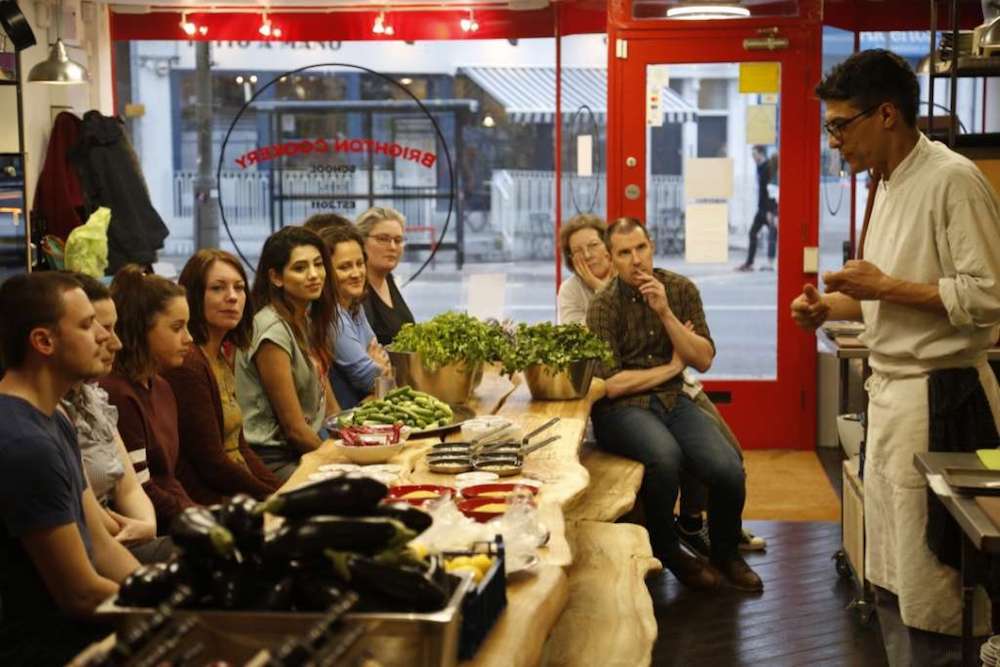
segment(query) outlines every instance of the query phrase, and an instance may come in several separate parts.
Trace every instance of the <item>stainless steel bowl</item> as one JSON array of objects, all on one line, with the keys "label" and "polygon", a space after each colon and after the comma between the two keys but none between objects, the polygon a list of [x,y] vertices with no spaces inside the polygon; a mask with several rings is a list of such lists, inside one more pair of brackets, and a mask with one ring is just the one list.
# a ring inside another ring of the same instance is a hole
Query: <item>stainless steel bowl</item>
[{"label": "stainless steel bowl", "polygon": [[428,393],[445,402],[452,404],[463,404],[468,402],[476,385],[476,377],[482,378],[482,364],[452,363],[432,371],[426,367],[418,353],[400,352],[387,349],[394,370],[397,386],[408,385],[417,390]]},{"label": "stainless steel bowl", "polygon": [[570,400],[579,399],[587,395],[598,361],[593,359],[589,359],[571,363],[567,369],[555,373],[550,366],[538,364],[529,367],[524,370],[524,374],[533,398],[539,400]]}]

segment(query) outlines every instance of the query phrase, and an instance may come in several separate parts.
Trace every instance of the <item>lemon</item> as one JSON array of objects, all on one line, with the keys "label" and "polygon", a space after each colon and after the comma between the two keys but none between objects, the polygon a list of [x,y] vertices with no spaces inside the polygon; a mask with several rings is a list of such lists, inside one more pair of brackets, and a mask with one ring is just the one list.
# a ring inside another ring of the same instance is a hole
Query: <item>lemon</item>
[{"label": "lemon", "polygon": [[471,564],[477,568],[485,575],[492,565],[493,559],[489,556],[485,554],[477,554],[470,559]]},{"label": "lemon", "polygon": [[446,562],[446,570],[451,571],[455,568],[468,567],[470,566],[475,567],[468,556],[458,556]]},{"label": "lemon", "polygon": [[462,566],[446,568],[448,572],[452,574],[469,573],[475,582],[479,584],[484,574],[476,567],[467,564]]}]

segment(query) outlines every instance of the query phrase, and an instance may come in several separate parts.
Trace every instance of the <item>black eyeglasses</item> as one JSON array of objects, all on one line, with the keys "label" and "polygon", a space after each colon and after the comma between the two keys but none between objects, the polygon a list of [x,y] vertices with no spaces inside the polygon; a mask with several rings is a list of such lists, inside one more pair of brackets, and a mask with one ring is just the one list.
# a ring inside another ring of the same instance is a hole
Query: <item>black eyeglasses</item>
[{"label": "black eyeglasses", "polygon": [[855,115],[845,119],[841,118],[831,120],[823,124],[826,133],[839,139],[842,138],[843,134],[847,127],[855,121],[861,118],[869,115],[880,107],[881,102]]}]

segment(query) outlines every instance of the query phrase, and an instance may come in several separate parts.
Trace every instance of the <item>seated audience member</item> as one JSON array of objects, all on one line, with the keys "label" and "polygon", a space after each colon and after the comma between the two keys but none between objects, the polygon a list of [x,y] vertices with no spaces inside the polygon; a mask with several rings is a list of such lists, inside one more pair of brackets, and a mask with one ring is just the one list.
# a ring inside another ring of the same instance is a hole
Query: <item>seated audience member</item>
[{"label": "seated audience member", "polygon": [[347,226],[353,226],[353,223],[347,218],[336,213],[320,213],[310,216],[301,226],[317,234],[328,227]]},{"label": "seated audience member", "polygon": [[592,214],[580,214],[571,218],[560,230],[560,243],[565,263],[572,275],[562,283],[557,295],[559,324],[585,323],[588,307],[595,293],[607,285],[613,276],[613,268],[611,259],[603,240],[606,225],[600,217]]},{"label": "seated audience member", "polygon": [[[148,468],[138,475],[118,431],[118,411],[110,403],[106,392],[94,382],[82,382],[72,387],[60,404],[76,429],[87,480],[103,510],[104,523],[109,532],[142,562],[165,561],[173,551],[169,538],[156,537],[157,526],[154,508],[141,484],[149,480]],[[110,333],[102,349],[103,377],[111,373],[115,356],[122,346],[116,334],[117,312],[108,287],[98,280],[86,274],[72,274],[89,298],[96,312],[96,321]]]},{"label": "seated audience member", "polygon": [[[587,326],[611,346],[614,360],[598,373],[606,379],[607,397],[595,404],[592,415],[599,446],[644,463],[646,473],[641,491],[653,550],[682,583],[694,589],[718,588],[723,577],[738,590],[762,591],[762,582],[740,556],[741,514],[745,499],[745,478],[740,456],[723,436],[716,423],[683,390],[682,369],[690,365],[704,373],[711,365],[715,353],[697,289],[691,281],[675,273],[653,268],[653,244],[639,221],[623,217],[610,226],[605,238],[616,273],[608,285],[594,296],[587,318]],[[702,481],[709,489],[708,516],[711,550],[709,563],[689,555],[680,547],[672,516],[682,469]]]},{"label": "seated audience member", "polygon": [[244,418],[244,434],[247,442],[282,483],[293,473],[302,454],[316,449],[323,443],[320,434],[325,416],[340,411],[326,377],[332,362],[330,334],[335,314],[333,290],[328,278],[331,272],[327,247],[316,234],[301,227],[290,226],[280,230],[267,239],[262,250],[251,297],[256,310],[250,346],[237,352],[236,369],[237,396]]},{"label": "seated audience member", "polygon": [[179,458],[177,405],[172,391],[162,373],[183,363],[191,344],[187,326],[189,316],[186,296],[183,288],[160,276],[144,274],[138,266],[132,265],[123,268],[115,276],[110,290],[118,313],[116,332],[124,347],[115,356],[113,373],[99,382],[119,414],[118,429],[138,472],[149,470],[150,477],[144,487],[154,506],[159,533],[168,533],[173,520],[182,510],[195,504],[177,478],[178,468],[183,465]]},{"label": "seated audience member", "polygon": [[[572,217],[560,231],[560,244],[567,267],[573,275],[562,284],[558,293],[559,323],[585,323],[587,311],[596,293],[609,283],[614,274],[614,268],[604,240],[606,225],[598,216],[583,214]],[[680,514],[677,520],[679,535],[686,545],[708,558],[710,551],[710,539],[702,517],[707,504],[704,486],[689,475],[685,475],[681,482]],[[742,457],[742,450],[735,435],[704,391],[700,382],[686,371],[681,370],[684,392],[715,421],[721,432]],[[743,529],[740,541],[740,550],[759,550],[766,547],[766,541]]]},{"label": "seated audience member", "polygon": [[330,375],[331,386],[342,409],[352,408],[373,391],[376,378],[390,370],[386,353],[380,346],[361,306],[366,287],[366,265],[361,236],[353,227],[332,227],[323,230],[320,234],[330,250],[332,273],[330,281],[333,286],[336,299],[338,324],[334,344],[334,363]]},{"label": "seated audience member", "polygon": [[91,643],[110,633],[110,629],[96,623],[93,613],[97,606],[118,591],[119,584],[139,565],[133,556],[108,533],[96,498],[86,482],[75,431],[65,414],[57,409],[61,398],[76,384],[96,379],[105,371],[102,358],[109,333],[95,319],[95,311],[85,293],[71,276],[53,271],[10,277],[0,288],[0,341],[6,372],[0,384],[0,550],[0,665],[62,665]]},{"label": "seated audience member", "polygon": [[364,241],[363,246],[367,256],[367,280],[369,288],[362,302],[367,319],[380,345],[389,345],[404,323],[414,323],[414,318],[397,287],[392,272],[399,265],[405,241],[405,217],[397,210],[387,207],[373,207],[362,213],[356,220],[356,227]]},{"label": "seated audience member", "polygon": [[279,482],[246,443],[242,430],[242,414],[236,397],[235,376],[232,364],[236,350],[249,347],[253,326],[253,310],[247,295],[248,286],[245,272],[237,259],[224,250],[199,250],[186,264],[178,281],[186,289],[190,315],[189,330],[194,341],[182,365],[163,373],[173,390],[178,407],[181,459],[186,463],[178,473],[180,481],[194,501],[203,504],[214,504],[238,493],[245,493],[261,500],[277,490]]}]

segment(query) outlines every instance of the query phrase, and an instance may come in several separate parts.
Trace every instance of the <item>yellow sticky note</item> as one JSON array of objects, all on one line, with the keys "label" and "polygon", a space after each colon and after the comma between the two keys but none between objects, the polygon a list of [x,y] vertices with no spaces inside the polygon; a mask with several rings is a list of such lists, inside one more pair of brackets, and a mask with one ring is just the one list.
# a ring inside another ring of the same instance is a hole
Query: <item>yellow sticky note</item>
[{"label": "yellow sticky note", "polygon": [[765,94],[778,93],[780,89],[780,63],[772,62],[752,62],[748,63],[740,63],[739,93],[752,93]]},{"label": "yellow sticky note", "polygon": [[1000,469],[1000,449],[981,449],[977,451],[977,455],[984,466],[989,469],[996,470]]}]

